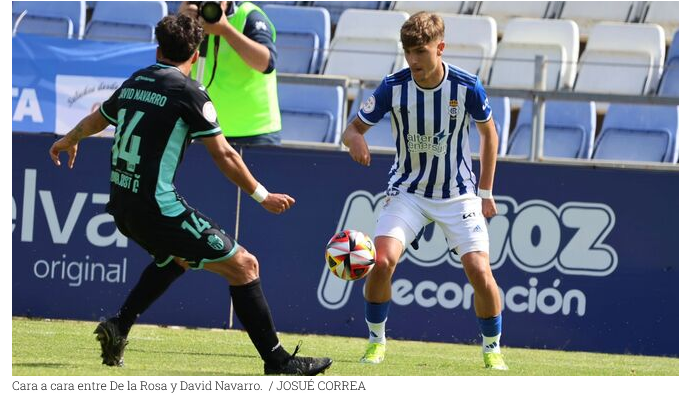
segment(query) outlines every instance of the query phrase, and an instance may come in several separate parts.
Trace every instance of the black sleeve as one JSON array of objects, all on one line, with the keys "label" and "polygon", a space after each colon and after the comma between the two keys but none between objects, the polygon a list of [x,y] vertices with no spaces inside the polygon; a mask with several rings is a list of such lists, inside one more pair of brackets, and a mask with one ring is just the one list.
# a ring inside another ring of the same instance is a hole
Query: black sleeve
[{"label": "black sleeve", "polygon": [[217,120],[217,112],[204,87],[192,80],[187,83],[181,104],[182,110],[182,118],[187,122],[189,130],[189,136],[193,139],[221,134],[221,128]]},{"label": "black sleeve", "polygon": [[277,53],[272,34],[273,25],[265,15],[256,10],[249,13],[245,24],[243,34],[247,37],[265,46],[269,49],[270,55],[269,64],[267,68],[263,73],[268,74],[272,72],[276,67]]},{"label": "black sleeve", "polygon": [[117,126],[118,102],[118,98],[121,91],[122,87],[120,87],[112,94],[110,98],[105,101],[99,108],[99,112],[113,125]]}]

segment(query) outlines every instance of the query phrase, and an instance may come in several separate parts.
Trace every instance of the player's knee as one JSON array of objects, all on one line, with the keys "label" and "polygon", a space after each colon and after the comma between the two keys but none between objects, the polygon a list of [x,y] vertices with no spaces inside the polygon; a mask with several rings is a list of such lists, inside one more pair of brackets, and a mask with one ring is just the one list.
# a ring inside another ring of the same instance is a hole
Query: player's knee
[{"label": "player's knee", "polygon": [[398,261],[386,255],[380,255],[378,254],[375,261],[375,266],[372,271],[381,274],[386,275],[390,275],[394,273]]},{"label": "player's knee", "polygon": [[241,261],[239,267],[241,268],[242,272],[247,278],[251,278],[253,280],[259,277],[259,264],[257,258],[249,252],[245,252],[241,258]]},{"label": "player's knee", "polygon": [[475,252],[473,253],[469,253],[470,257],[463,257],[463,263],[467,276],[474,287],[484,287],[489,284],[493,283],[493,277],[491,269],[488,263],[482,257],[474,256]]},{"label": "player's knee", "polygon": [[475,283],[484,285],[489,283],[493,278],[492,272],[488,266],[480,265],[471,268],[470,274],[470,278],[474,279]]}]

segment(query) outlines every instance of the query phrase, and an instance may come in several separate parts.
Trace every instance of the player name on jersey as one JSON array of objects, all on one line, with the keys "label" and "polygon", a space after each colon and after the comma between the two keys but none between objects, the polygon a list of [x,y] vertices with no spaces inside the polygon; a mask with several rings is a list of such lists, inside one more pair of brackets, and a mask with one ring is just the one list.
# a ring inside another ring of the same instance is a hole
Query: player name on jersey
[{"label": "player name on jersey", "polygon": [[163,95],[150,91],[146,90],[131,88],[122,88],[119,99],[135,100],[144,102],[156,105],[163,108],[167,101],[167,97]]},{"label": "player name on jersey", "polygon": [[112,170],[111,174],[110,181],[120,187],[130,190],[135,193],[137,193],[139,188],[139,180],[140,176],[136,174],[131,175],[113,170]]}]

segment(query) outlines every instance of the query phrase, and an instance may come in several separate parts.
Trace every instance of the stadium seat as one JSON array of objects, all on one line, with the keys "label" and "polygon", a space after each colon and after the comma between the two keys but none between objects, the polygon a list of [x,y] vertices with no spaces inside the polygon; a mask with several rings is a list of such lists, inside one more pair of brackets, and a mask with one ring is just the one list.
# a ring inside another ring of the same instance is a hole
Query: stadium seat
[{"label": "stadium seat", "polygon": [[666,64],[660,84],[658,92],[658,95],[663,96],[679,96],[679,29],[675,34],[671,45],[668,51]]},{"label": "stadium seat", "polygon": [[679,97],[679,61],[675,61],[675,62],[668,64],[665,70],[658,94],[660,96],[668,96]]},{"label": "stadium seat", "polygon": [[498,35],[503,37],[505,28],[509,20],[516,17],[537,18],[545,18],[551,15],[551,2],[547,1],[483,1],[478,8],[477,14],[488,16],[494,18],[497,24]]},{"label": "stadium seat", "polygon": [[673,37],[675,37],[675,32],[679,31],[679,2],[673,1],[651,1],[646,4],[643,16],[641,20],[645,23],[652,23],[660,25],[665,31],[668,46]]},{"label": "stadium seat", "polygon": [[[489,97],[489,101],[492,111],[492,115],[498,135],[498,155],[503,156],[507,153],[507,141],[508,131],[510,124],[510,101],[508,97]],[[478,154],[480,146],[480,137],[475,122],[470,120],[469,144],[472,153]]]},{"label": "stadium seat", "polygon": [[664,32],[658,25],[648,24],[636,24],[608,23],[604,22],[593,27],[585,50],[580,58],[578,74],[576,80],[574,90],[579,92],[607,93],[637,95],[643,95],[655,90],[660,77],[665,56],[665,45]]},{"label": "stadium seat", "polygon": [[[309,2],[301,1],[284,1],[286,0],[278,1],[271,1],[267,0],[265,1],[252,1],[252,3],[257,5],[261,8],[266,5],[276,5],[297,6],[304,5]],[[241,4],[242,1],[237,2]]]},{"label": "stadium seat", "polygon": [[349,9],[378,10],[387,10],[390,6],[390,1],[315,1],[310,5],[317,7],[324,7],[329,13],[331,22],[333,26],[339,23],[339,20],[344,12]]},{"label": "stadium seat", "polygon": [[461,14],[466,13],[465,3],[470,3],[472,2],[456,1],[396,1],[393,5],[393,10],[402,11],[406,12],[412,15],[413,14],[420,11],[425,11],[437,13],[446,13]]},{"label": "stadium seat", "polygon": [[613,2],[603,1],[564,1],[559,17],[562,19],[567,19],[575,21],[578,26],[581,41],[587,41],[590,33],[593,26],[603,21],[614,22],[631,22],[635,14],[636,6],[635,1],[617,1]]},{"label": "stadium seat", "polygon": [[166,1],[167,6],[168,10],[168,14],[177,14],[181,5],[182,2],[180,1]]},{"label": "stadium seat", "polygon": [[[589,159],[592,154],[596,124],[596,111],[594,102],[546,101],[545,106],[543,156],[548,157],[573,158]],[[509,143],[508,155],[526,157],[531,154],[533,101],[525,101],[521,109]]]},{"label": "stadium seat", "polygon": [[491,62],[497,47],[497,34],[495,22],[491,17],[449,14],[440,14],[446,27],[444,40],[446,45],[443,55],[443,60],[476,75],[480,76],[483,82],[487,80]]},{"label": "stadium seat", "polygon": [[634,161],[647,161],[676,163],[679,156],[679,149],[677,136],[679,132],[679,106],[666,106],[631,104],[612,104],[609,109],[604,119],[602,129],[597,139],[593,159],[600,159]]},{"label": "stadium seat", "polygon": [[[12,1],[12,28],[18,33],[27,33],[69,38],[82,39],[84,30],[86,17],[86,1],[68,1],[58,2]],[[21,16],[25,10],[25,15]]]},{"label": "stadium seat", "polygon": [[387,75],[404,68],[404,58],[400,40],[400,27],[408,18],[408,13],[397,11],[380,11],[349,9],[343,13],[336,27],[335,34],[330,46],[330,51],[323,74],[328,75],[341,75],[357,79],[379,81]]},{"label": "stadium seat", "polygon": [[[393,136],[391,124],[391,114],[387,113],[376,125],[372,126],[368,132],[364,136],[369,147],[382,147],[395,148],[395,142]],[[347,120],[350,122],[355,118],[360,108],[360,106],[372,93],[376,87],[374,86],[365,86],[364,84],[361,88],[352,104]]]},{"label": "stadium seat", "polygon": [[532,89],[534,85],[535,56],[540,54],[545,56],[547,60],[546,88],[550,90],[556,90],[572,87],[576,76],[576,64],[579,51],[578,28],[574,21],[525,18],[516,18],[508,21],[503,38],[499,44],[491,70],[488,86],[525,89]]},{"label": "stadium seat", "polygon": [[330,18],[327,10],[320,7],[301,7],[278,5],[264,5],[263,9],[274,25],[276,30],[276,45],[278,53],[278,60],[277,71],[287,73],[299,73],[318,74],[326,56],[330,40]]},{"label": "stadium seat", "polygon": [[285,140],[315,142],[325,142],[338,144],[344,123],[344,112],[346,99],[342,87],[331,85],[319,85],[288,83],[278,83],[278,95],[282,121],[281,139]]},{"label": "stadium seat", "polygon": [[95,7],[85,35],[86,39],[104,41],[143,41],[150,42],[155,40],[154,29],[159,20],[167,15],[167,4],[163,1],[118,2],[114,1],[100,1]]}]

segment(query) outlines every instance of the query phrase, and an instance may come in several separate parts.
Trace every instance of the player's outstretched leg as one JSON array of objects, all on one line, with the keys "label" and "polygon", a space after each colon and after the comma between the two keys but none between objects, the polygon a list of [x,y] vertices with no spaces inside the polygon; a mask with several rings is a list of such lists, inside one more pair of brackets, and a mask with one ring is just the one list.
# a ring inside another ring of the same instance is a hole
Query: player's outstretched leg
[{"label": "player's outstretched leg", "polygon": [[384,360],[386,352],[386,325],[391,299],[391,280],[399,258],[403,250],[403,243],[394,238],[385,236],[378,236],[375,240],[376,251],[377,255],[374,269],[368,275],[365,287],[365,318],[369,332],[369,341],[365,353],[360,359],[361,363],[378,364]]},{"label": "player's outstretched leg", "polygon": [[482,351],[485,367],[490,369],[503,370],[508,369],[500,350],[500,338],[502,329],[501,305],[498,287],[490,269],[488,253],[479,251],[473,251],[462,255],[462,261],[465,272],[474,289],[474,304],[477,317],[482,336]]},{"label": "player's outstretched leg", "polygon": [[257,259],[240,246],[235,255],[223,261],[206,263],[204,268],[225,277],[231,285],[230,291],[235,312],[241,322],[264,362],[264,373],[268,375],[292,375],[313,376],[324,372],[332,364],[332,360],[326,357],[318,358],[297,356],[299,344],[291,356],[283,347],[278,339],[269,307],[261,286],[259,275]]},{"label": "player's outstretched leg", "polygon": [[104,364],[111,366],[123,366],[123,358],[124,350],[128,342],[127,337],[132,326],[138,317],[157,299],[165,292],[170,285],[184,273],[184,269],[172,261],[164,267],[158,267],[154,261],[146,267],[139,280],[126,299],[116,316],[100,323],[95,330],[102,352],[101,356]]}]

